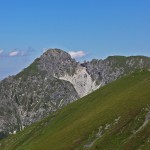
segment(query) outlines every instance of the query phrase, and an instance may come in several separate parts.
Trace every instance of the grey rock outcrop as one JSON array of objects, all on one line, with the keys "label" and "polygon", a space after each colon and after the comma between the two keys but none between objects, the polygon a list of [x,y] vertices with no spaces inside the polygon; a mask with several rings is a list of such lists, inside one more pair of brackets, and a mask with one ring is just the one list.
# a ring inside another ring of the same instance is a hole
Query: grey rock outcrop
[{"label": "grey rock outcrop", "polygon": [[8,77],[0,82],[0,136],[2,137],[8,134],[12,134],[23,129],[33,123],[47,116],[52,112],[86,95],[104,85],[126,74],[130,73],[136,69],[150,69],[150,58],[141,56],[130,57],[116,56],[111,56],[104,60],[99,60],[93,59],[92,61],[88,61],[81,64],[73,59],[71,57],[69,54],[59,49],[50,49],[41,56],[41,57],[37,59],[27,68],[15,76]]}]

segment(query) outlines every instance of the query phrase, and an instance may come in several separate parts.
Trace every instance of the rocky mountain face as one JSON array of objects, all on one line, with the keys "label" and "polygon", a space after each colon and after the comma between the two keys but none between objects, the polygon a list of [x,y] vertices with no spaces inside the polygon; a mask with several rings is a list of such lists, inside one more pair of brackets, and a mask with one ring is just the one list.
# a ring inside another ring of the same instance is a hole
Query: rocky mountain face
[{"label": "rocky mountain face", "polygon": [[15,76],[8,77],[0,82],[0,137],[4,137],[8,134],[13,134],[23,129],[33,123],[47,116],[52,112],[88,94],[102,86],[115,80],[124,75],[132,72],[136,69],[150,69],[150,58],[141,56],[128,57],[120,56],[111,56],[103,60],[98,60],[94,59],[83,63],[76,62],[69,54],[59,49],[50,49],[41,56],[41,57],[37,59],[27,68]]}]

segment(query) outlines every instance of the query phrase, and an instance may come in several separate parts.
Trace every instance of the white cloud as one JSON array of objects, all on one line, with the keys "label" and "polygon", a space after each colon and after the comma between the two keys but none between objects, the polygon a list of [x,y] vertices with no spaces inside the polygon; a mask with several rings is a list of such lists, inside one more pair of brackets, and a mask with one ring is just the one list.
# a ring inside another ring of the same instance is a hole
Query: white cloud
[{"label": "white cloud", "polygon": [[80,58],[86,55],[86,53],[82,51],[69,51],[68,53],[70,54],[72,58]]},{"label": "white cloud", "polygon": [[17,56],[21,53],[18,51],[13,51],[9,53],[9,56],[14,57],[12,56]]},{"label": "white cloud", "polygon": [[2,48],[1,50],[0,48],[0,54],[4,53],[3,52]]},{"label": "white cloud", "polygon": [[42,51],[43,53],[47,51],[49,49],[47,48],[43,48]]}]

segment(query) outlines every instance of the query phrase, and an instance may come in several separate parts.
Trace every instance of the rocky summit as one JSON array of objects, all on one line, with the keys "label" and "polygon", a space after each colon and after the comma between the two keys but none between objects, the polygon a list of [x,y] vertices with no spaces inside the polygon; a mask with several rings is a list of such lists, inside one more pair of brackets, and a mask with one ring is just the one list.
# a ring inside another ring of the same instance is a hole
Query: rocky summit
[{"label": "rocky summit", "polygon": [[51,113],[64,106],[74,101],[111,82],[115,80],[136,70],[145,69],[150,69],[150,58],[142,56],[132,56],[128,57],[122,56],[110,56],[104,60],[100,60],[94,59],[91,61],[85,61],[84,63],[80,63],[73,59],[72,59],[70,55],[64,51],[59,49],[49,49],[39,58],[38,58],[28,67],[15,76],[11,76],[5,79],[0,82],[0,139],[9,134],[14,134],[18,131],[22,130],[26,127],[35,122],[47,116]]}]

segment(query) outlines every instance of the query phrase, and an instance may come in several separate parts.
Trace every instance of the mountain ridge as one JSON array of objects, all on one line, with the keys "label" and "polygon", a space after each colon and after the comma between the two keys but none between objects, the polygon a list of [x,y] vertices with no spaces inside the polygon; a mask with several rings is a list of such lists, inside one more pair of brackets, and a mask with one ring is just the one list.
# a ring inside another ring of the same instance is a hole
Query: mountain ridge
[{"label": "mountain ridge", "polygon": [[113,56],[109,57],[104,60],[97,60],[87,61],[83,63],[76,62],[74,58],[73,60],[70,55],[62,50],[58,49],[50,49],[43,54],[40,58],[38,58],[28,67],[15,76],[10,77],[5,79],[0,82],[0,118],[1,116],[0,131],[1,135],[5,134],[6,135],[15,133],[21,130],[35,122],[47,116],[51,113],[64,106],[74,101],[111,82],[123,76],[132,72],[136,69],[150,69],[150,58],[141,56],[124,57],[120,56]]}]

